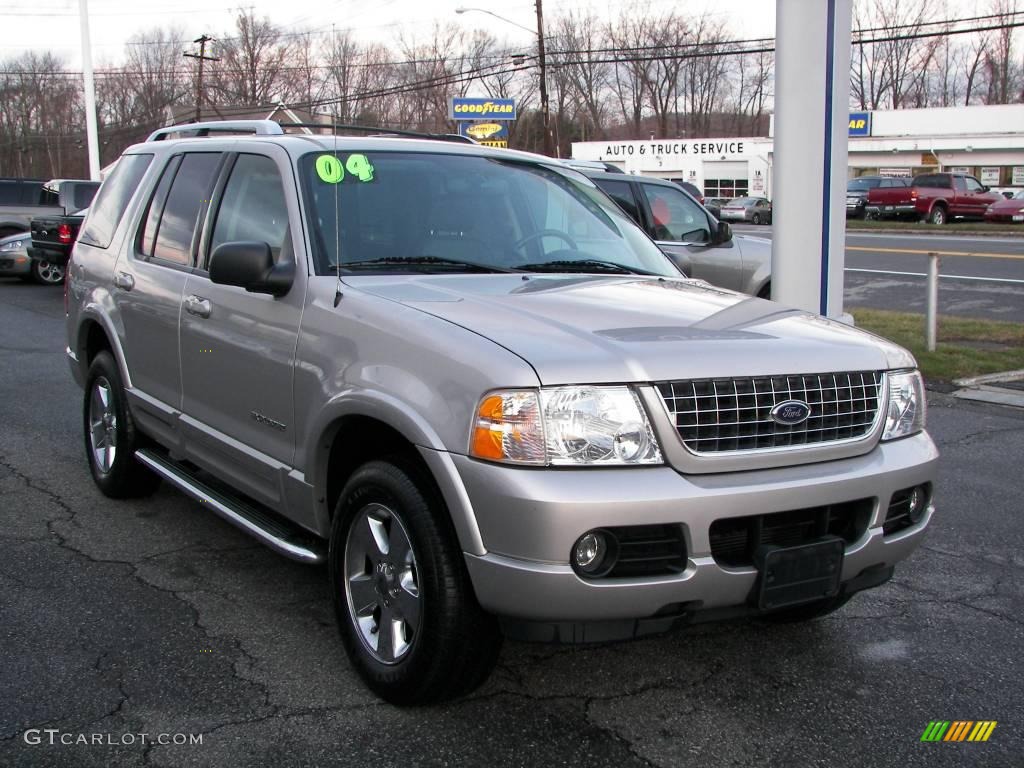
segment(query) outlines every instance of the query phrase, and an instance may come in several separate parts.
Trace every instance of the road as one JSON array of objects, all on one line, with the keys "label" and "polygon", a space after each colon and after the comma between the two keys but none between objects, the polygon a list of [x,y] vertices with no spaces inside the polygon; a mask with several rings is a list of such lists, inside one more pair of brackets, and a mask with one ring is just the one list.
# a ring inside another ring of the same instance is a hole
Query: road
[{"label": "road", "polygon": [[[925,309],[925,276],[927,269],[927,251],[939,251],[975,254],[971,256],[942,256],[939,301],[941,314],[1024,322],[1024,238],[847,232],[845,303],[847,307],[897,308],[923,313]],[[738,224],[733,231],[770,238],[772,228]]]},{"label": "road", "polygon": [[[473,766],[762,766],[1024,766],[1024,690],[1020,687],[1024,640],[1024,528],[1020,513],[1020,458],[1024,453],[1024,413],[933,396],[929,425],[943,453],[936,495],[940,507],[929,538],[886,586],[858,596],[839,613],[815,623],[769,627],[749,621],[694,627],[638,642],[582,648],[505,643],[498,669],[486,686],[466,700],[434,708],[402,710],[378,702],[360,685],[340,648],[323,570],[282,559],[166,486],[150,499],[116,503],[99,495],[89,479],[81,445],[80,395],[65,369],[60,291],[0,280],[0,591],[4,661],[0,671],[0,766]],[[935,719],[997,720],[998,725],[987,743],[921,743],[922,731]],[[142,745],[162,733],[201,737],[202,744]]]}]

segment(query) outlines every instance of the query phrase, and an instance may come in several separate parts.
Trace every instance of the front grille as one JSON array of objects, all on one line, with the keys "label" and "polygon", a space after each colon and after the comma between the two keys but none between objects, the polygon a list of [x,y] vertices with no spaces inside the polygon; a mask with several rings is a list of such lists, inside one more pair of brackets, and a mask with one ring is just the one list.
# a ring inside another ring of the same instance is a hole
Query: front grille
[{"label": "front grille", "polygon": [[873,499],[860,499],[852,502],[759,515],[718,519],[710,527],[710,544],[713,557],[721,565],[736,567],[753,565],[754,554],[760,545],[796,546],[813,542],[825,535],[839,536],[848,544],[855,542],[867,529],[873,506]]},{"label": "front grille", "polygon": [[[822,444],[864,437],[871,431],[878,413],[883,374],[876,371],[848,372],[751,378],[708,379],[657,383],[657,388],[673,420],[681,440],[687,448],[696,453],[738,452]],[[770,415],[774,406],[790,400],[802,401],[810,407],[810,415],[802,423],[792,426],[776,423]]]},{"label": "front grille", "polygon": [[618,556],[614,565],[606,576],[614,578],[645,577],[677,574],[685,570],[687,559],[686,547],[681,526],[672,524],[656,525],[623,526],[606,529],[614,538],[617,543]]}]

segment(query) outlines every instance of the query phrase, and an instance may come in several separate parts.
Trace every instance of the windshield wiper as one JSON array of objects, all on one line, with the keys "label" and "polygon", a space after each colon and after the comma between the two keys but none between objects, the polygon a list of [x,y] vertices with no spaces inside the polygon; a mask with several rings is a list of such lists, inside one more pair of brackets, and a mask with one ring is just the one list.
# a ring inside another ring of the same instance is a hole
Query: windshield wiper
[{"label": "windshield wiper", "polygon": [[[495,266],[468,261],[431,256],[421,256],[417,257],[386,257],[342,263],[340,266],[340,270],[407,265],[411,266],[442,267],[456,267],[479,272],[496,273],[509,273],[513,270]],[[339,265],[332,265],[336,270]]]},{"label": "windshield wiper", "polygon": [[580,260],[557,260],[521,265],[516,266],[518,271],[567,272],[611,272],[623,274],[632,274],[649,275],[653,273],[613,262],[593,259],[582,259]]}]

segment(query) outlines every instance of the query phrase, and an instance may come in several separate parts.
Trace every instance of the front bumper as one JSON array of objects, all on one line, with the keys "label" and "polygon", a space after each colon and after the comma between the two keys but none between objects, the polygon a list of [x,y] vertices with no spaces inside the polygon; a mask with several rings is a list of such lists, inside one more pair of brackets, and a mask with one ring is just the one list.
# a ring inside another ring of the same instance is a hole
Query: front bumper
[{"label": "front bumper", "polygon": [[[866,531],[846,548],[841,580],[845,585],[887,569],[908,556],[921,540],[934,512],[930,508],[920,522],[895,534],[884,536],[882,526],[893,492],[934,479],[938,453],[927,433],[879,445],[868,454],[841,460],[777,469],[685,476],[668,467],[597,470],[548,470],[512,468],[475,461],[463,456],[453,457],[471,502],[487,554],[464,556],[479,600],[484,608],[503,617],[549,622],[639,619],[669,614],[681,608],[704,611],[744,606],[757,581],[754,567],[723,567],[711,555],[710,526],[716,519],[778,512],[870,498],[874,506]],[[651,578],[583,580],[569,566],[569,553],[578,536],[595,527],[682,523],[687,546],[687,566],[681,574]]]},{"label": "front bumper", "polygon": [[0,277],[29,275],[31,271],[31,258],[23,251],[0,252]]}]

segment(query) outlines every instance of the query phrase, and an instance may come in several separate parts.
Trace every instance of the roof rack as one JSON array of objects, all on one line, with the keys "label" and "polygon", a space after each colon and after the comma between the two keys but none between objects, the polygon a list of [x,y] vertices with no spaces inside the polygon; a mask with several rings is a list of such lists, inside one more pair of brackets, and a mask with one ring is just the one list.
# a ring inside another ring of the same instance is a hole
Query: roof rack
[{"label": "roof rack", "polygon": [[161,141],[175,135],[197,138],[210,136],[214,134],[243,134],[284,136],[286,129],[314,129],[357,132],[377,136],[404,137],[477,144],[472,138],[456,134],[438,134],[374,126],[328,123],[281,123],[271,120],[235,120],[233,121],[215,121],[199,122],[168,126],[156,130],[147,138],[148,142]]},{"label": "roof rack", "polygon": [[328,123],[279,123],[281,129],[298,128],[321,129],[332,129],[336,132],[342,130],[368,134],[380,137],[405,137],[474,144],[478,143],[469,137],[458,134],[439,134],[374,126]]},{"label": "roof rack", "polygon": [[156,130],[147,138],[147,142],[161,141],[174,134],[189,134],[194,137],[206,137],[213,133],[251,133],[257,135],[282,135],[284,131],[279,123],[269,120],[236,120],[234,121],[217,121],[199,122],[168,126]]}]

